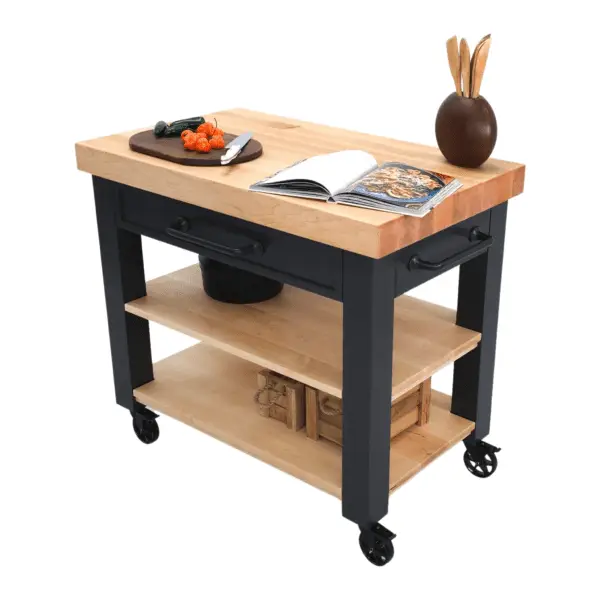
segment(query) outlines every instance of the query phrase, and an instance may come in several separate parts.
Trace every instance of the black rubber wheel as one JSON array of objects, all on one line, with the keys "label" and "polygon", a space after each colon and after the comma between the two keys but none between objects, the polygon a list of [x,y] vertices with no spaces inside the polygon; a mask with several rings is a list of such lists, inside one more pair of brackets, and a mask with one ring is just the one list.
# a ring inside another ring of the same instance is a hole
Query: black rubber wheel
[{"label": "black rubber wheel", "polygon": [[150,444],[156,441],[159,437],[159,428],[155,419],[140,419],[133,417],[133,428],[135,433],[139,440],[146,444]]},{"label": "black rubber wheel", "polygon": [[498,464],[496,453],[487,451],[480,456],[482,457],[474,457],[467,449],[464,454],[464,463],[469,472],[480,478],[486,478],[492,475],[496,471]]},{"label": "black rubber wheel", "polygon": [[365,532],[361,532],[359,539],[359,544],[362,551],[368,561],[377,566],[384,566],[390,562],[394,555],[394,547],[391,540],[379,540],[375,541],[375,547],[372,547]]}]

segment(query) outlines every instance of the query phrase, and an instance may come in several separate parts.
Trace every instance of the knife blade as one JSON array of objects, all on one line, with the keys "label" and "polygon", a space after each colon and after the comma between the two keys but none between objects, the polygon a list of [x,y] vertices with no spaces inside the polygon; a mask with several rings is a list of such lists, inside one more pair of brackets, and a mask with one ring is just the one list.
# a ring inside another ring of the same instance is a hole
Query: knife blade
[{"label": "knife blade", "polygon": [[224,165],[228,164],[235,158],[239,155],[245,146],[250,140],[253,136],[252,132],[247,132],[240,135],[230,142],[225,146],[228,150],[226,154],[221,157],[221,164]]}]

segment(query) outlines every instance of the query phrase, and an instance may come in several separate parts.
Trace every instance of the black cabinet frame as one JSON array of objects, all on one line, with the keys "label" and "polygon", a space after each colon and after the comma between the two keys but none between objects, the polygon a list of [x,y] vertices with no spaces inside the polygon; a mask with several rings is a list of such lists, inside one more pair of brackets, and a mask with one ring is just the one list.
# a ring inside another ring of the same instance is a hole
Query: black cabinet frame
[{"label": "black cabinet frame", "polygon": [[[133,389],[153,379],[148,321],[125,312],[125,304],[146,294],[141,234],[342,302],[343,306],[343,397],[344,403],[342,481],[342,514],[362,528],[369,528],[387,514],[389,493],[390,431],[394,298],[452,268],[460,267],[457,324],[482,333],[480,346],[455,362],[451,412],[476,422],[470,441],[481,441],[489,432],[507,202],[380,259],[373,259],[100,178],[93,177],[117,404],[134,411]],[[220,252],[213,241],[226,246],[229,233],[238,241],[242,235],[257,242],[260,252],[238,255]],[[187,220],[191,233],[195,228],[203,234],[181,239],[168,233],[180,217]]]}]

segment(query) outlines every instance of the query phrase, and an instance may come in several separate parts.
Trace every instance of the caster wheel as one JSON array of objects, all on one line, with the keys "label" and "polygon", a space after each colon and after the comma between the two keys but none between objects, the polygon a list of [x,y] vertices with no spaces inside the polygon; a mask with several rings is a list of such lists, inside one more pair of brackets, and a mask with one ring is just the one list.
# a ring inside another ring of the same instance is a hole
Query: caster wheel
[{"label": "caster wheel", "polygon": [[139,440],[146,444],[150,444],[156,441],[159,436],[159,428],[155,419],[142,419],[134,417],[133,420],[133,428],[135,433]]},{"label": "caster wheel", "polygon": [[391,540],[383,540],[377,539],[373,542],[369,541],[368,533],[362,532],[359,537],[359,544],[363,553],[369,562],[377,566],[384,566],[390,562],[394,555],[394,548]]},{"label": "caster wheel", "polygon": [[476,456],[468,450],[466,450],[464,456],[464,463],[468,471],[477,477],[482,478],[486,478],[492,475],[496,470],[498,465],[498,461],[496,456],[496,452],[488,450],[479,450]]}]

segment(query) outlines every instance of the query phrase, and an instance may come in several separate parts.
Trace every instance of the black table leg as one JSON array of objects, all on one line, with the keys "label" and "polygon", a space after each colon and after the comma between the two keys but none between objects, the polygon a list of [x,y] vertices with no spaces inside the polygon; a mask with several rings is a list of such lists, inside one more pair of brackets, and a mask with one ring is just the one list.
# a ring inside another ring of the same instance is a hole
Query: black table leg
[{"label": "black table leg", "polygon": [[482,333],[481,342],[477,348],[455,362],[452,402],[452,412],[475,422],[475,429],[470,437],[466,441],[468,447],[479,443],[489,433],[490,425],[493,381],[502,267],[507,208],[507,202],[490,209],[490,233],[494,239],[493,244],[487,252],[462,265],[460,271],[457,316],[457,324]]},{"label": "black table leg", "polygon": [[358,524],[362,529],[371,528],[387,513],[389,492],[391,404],[395,282],[393,262],[388,259],[376,260],[345,252],[343,272],[343,452],[342,475],[342,510],[345,517]]},{"label": "black table leg", "polygon": [[133,389],[153,379],[153,372],[150,343],[149,326],[146,320],[126,312],[124,308],[125,303],[146,295],[146,289],[141,240],[141,236],[119,228],[117,223],[118,207],[118,184],[94,176],[94,189],[109,330],[116,398],[118,404],[132,411],[137,408],[133,398]]}]

